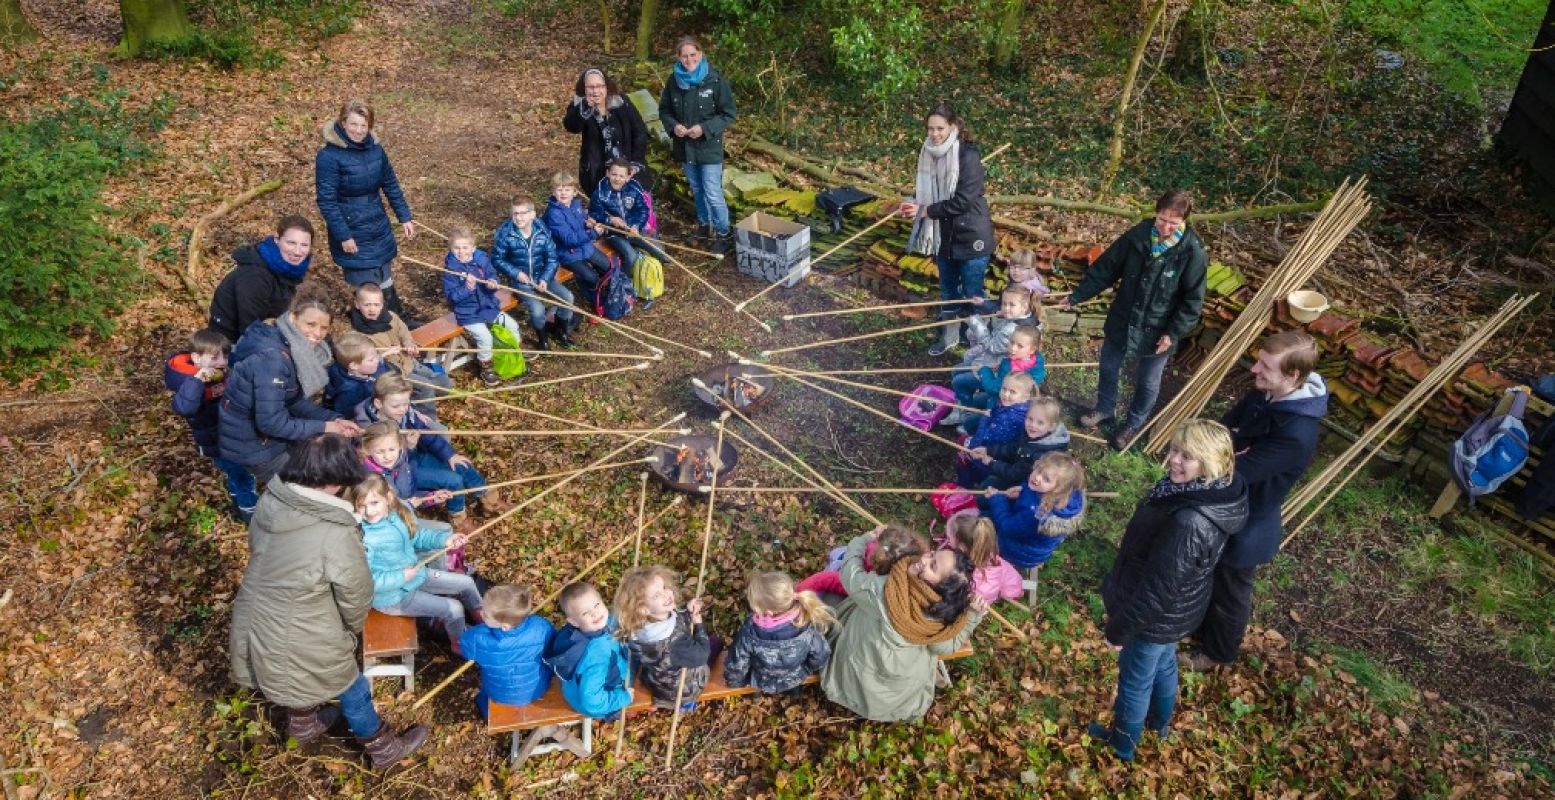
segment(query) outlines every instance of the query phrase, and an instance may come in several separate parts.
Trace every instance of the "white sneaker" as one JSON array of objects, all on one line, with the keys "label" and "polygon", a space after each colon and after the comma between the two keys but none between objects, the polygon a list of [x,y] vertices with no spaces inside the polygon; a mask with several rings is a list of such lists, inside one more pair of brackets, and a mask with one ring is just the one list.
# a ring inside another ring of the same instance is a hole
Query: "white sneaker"
[{"label": "white sneaker", "polygon": [[967,416],[966,412],[959,409],[952,409],[946,416],[939,421],[938,425],[946,427],[956,426],[963,422]]}]

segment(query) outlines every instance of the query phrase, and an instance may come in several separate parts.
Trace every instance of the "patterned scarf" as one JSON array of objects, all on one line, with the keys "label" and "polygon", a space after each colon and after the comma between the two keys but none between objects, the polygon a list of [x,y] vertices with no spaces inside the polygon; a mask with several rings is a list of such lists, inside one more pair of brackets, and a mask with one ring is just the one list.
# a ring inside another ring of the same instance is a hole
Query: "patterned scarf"
[{"label": "patterned scarf", "polygon": [[328,384],[328,365],[333,361],[328,341],[314,345],[293,325],[290,313],[282,313],[276,320],[276,326],[287,342],[304,396],[311,398],[319,396]]},{"label": "patterned scarf", "polygon": [[1162,240],[1157,229],[1152,225],[1151,232],[1151,240],[1150,250],[1152,258],[1160,258],[1163,254],[1181,241],[1185,229],[1180,227],[1170,236]]},{"label": "patterned scarf", "polygon": [[1207,481],[1203,478],[1199,477],[1183,483],[1173,483],[1168,476],[1162,478],[1149,490],[1148,497],[1152,500],[1160,499],[1187,492],[1210,490],[1225,488],[1231,483],[1232,477],[1228,475],[1212,481]]},{"label": "patterned scarf", "polygon": [[[945,142],[938,146],[932,145],[926,137],[919,156],[915,187],[915,202],[922,208],[948,199],[954,194],[959,178],[959,131],[953,127]],[[931,256],[936,255],[943,241],[938,221],[921,214],[915,219],[909,241],[909,252]]]},{"label": "patterned scarf", "polygon": [[927,616],[924,609],[942,598],[927,582],[909,572],[913,559],[901,559],[894,565],[886,580],[884,600],[889,624],[910,644],[929,645],[952,640],[967,622],[966,610],[952,623],[947,625]]}]

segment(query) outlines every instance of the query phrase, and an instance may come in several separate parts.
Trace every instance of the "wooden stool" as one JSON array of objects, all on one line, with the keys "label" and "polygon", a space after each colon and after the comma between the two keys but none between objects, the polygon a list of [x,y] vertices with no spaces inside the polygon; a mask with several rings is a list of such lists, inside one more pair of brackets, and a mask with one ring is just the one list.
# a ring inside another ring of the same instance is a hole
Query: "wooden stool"
[{"label": "wooden stool", "polygon": [[[370,680],[377,677],[403,677],[406,692],[414,692],[415,657],[419,647],[415,618],[389,615],[371,609],[364,626],[363,637],[362,673]],[[398,659],[389,663],[380,663],[382,659]]]}]

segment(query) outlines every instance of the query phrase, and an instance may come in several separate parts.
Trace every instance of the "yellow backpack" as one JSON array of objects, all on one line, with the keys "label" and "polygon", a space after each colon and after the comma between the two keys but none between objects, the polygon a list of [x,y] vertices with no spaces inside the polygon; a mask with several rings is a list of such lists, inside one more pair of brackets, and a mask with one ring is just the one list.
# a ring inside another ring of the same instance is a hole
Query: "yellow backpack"
[{"label": "yellow backpack", "polygon": [[640,247],[636,249],[634,262],[632,266],[632,283],[639,298],[650,301],[659,298],[664,292],[663,266],[660,260]]}]

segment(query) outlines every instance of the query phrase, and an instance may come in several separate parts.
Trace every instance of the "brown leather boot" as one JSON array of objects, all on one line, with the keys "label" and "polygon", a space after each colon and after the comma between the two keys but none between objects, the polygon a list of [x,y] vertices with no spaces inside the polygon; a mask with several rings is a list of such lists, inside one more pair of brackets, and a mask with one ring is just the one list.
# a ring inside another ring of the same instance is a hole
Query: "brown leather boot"
[{"label": "brown leather boot", "polygon": [[339,707],[331,705],[326,705],[300,709],[287,708],[287,737],[296,741],[300,748],[319,740],[340,717]]},{"label": "brown leather boot", "polygon": [[448,520],[454,532],[460,534],[468,534],[476,528],[467,511],[448,512]]},{"label": "brown leather boot", "polygon": [[429,731],[423,726],[417,725],[398,735],[394,734],[388,723],[381,723],[377,732],[361,741],[374,769],[385,769],[395,764],[421,747],[427,738]]},{"label": "brown leather boot", "polygon": [[480,379],[488,386],[497,386],[501,384],[501,378],[494,371],[491,360],[478,360],[478,368]]}]

